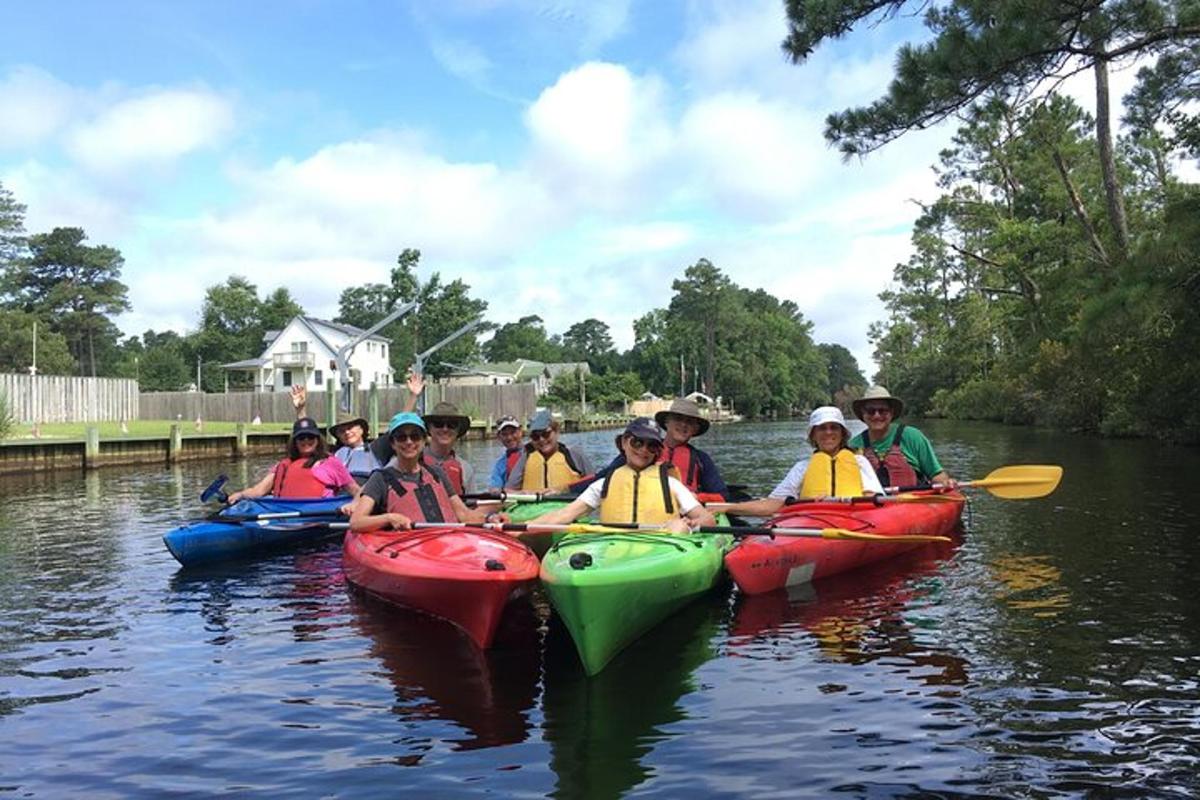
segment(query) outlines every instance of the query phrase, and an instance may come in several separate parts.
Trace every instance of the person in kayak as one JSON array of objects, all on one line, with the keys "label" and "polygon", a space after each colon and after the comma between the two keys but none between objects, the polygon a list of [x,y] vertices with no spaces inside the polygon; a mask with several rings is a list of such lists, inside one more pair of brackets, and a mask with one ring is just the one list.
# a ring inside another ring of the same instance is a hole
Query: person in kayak
[{"label": "person in kayak", "polygon": [[[668,409],[658,412],[654,419],[664,431],[664,446],[659,457],[660,462],[668,462],[674,465],[682,482],[705,502],[729,499],[729,491],[715,463],[708,454],[691,444],[690,440],[707,432],[710,426],[710,421],[702,416],[696,403],[683,397],[673,401]],[[624,453],[619,453],[609,464],[595,474],[595,478],[604,477],[625,463]],[[572,489],[584,487],[572,485]]]},{"label": "person in kayak", "polygon": [[506,488],[539,491],[563,489],[592,473],[590,462],[582,451],[559,441],[560,423],[553,419],[549,410],[541,410],[536,413],[530,423],[530,443],[525,446],[524,451],[515,464],[506,483]]},{"label": "person in kayak", "polygon": [[626,462],[603,478],[592,482],[582,494],[568,505],[534,519],[531,523],[569,523],[598,508],[600,523],[642,523],[661,524],[664,531],[684,533],[697,527],[716,524],[714,517],[675,476],[671,464],[658,462],[664,439],[663,431],[655,421],[647,417],[639,417],[629,423],[621,436],[620,443]]},{"label": "person in kayak", "polygon": [[507,415],[500,418],[497,424],[496,433],[497,438],[505,450],[494,464],[489,477],[488,490],[501,491],[506,485],[509,476],[523,452],[523,439],[521,423],[513,416]]},{"label": "person in kayak", "polygon": [[883,486],[914,487],[936,483],[954,488],[958,484],[942,467],[928,438],[917,428],[895,421],[902,414],[904,406],[900,399],[892,396],[885,387],[877,385],[869,388],[852,406],[855,416],[867,424],[867,430],[851,439],[849,446],[862,452],[870,463]]},{"label": "person in kayak", "polygon": [[505,523],[509,517],[502,513],[469,509],[441,466],[428,463],[424,456],[428,432],[425,420],[414,412],[400,412],[390,420],[388,438],[395,456],[386,467],[372,474],[365,484],[351,512],[350,530],[367,531],[387,527],[398,530],[410,529],[414,522],[482,523],[486,522]]},{"label": "person in kayak", "polygon": [[849,448],[850,433],[841,410],[832,406],[821,406],[811,412],[808,425],[808,439],[814,450],[813,454],[797,462],[766,498],[734,503],[722,508],[726,513],[768,518],[794,498],[851,497],[883,493],[883,488],[868,460]]},{"label": "person in kayak", "polygon": [[469,462],[458,457],[455,450],[456,442],[470,429],[470,419],[459,412],[455,405],[444,401],[436,404],[432,412],[423,416],[429,436],[422,458],[427,465],[440,467],[446,475],[458,495],[473,489],[474,471]]},{"label": "person in kayak", "polygon": [[345,418],[329,430],[340,445],[332,455],[343,464],[361,487],[375,470],[381,469],[383,465],[368,445],[369,439],[369,424],[363,417]]},{"label": "person in kayak", "polygon": [[255,485],[229,494],[227,502],[231,505],[241,499],[261,497],[269,494],[282,498],[311,498],[332,497],[343,491],[356,498],[359,494],[359,486],[341,461],[331,458],[319,427],[312,418],[304,417],[295,421],[289,442],[287,458],[279,461],[265,477]]}]

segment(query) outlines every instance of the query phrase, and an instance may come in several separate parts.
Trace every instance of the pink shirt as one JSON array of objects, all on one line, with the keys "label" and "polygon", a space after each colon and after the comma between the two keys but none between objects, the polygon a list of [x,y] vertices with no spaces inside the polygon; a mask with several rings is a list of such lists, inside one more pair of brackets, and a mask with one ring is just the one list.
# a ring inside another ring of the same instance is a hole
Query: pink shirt
[{"label": "pink shirt", "polygon": [[328,457],[321,461],[313,467],[312,472],[313,476],[327,487],[322,497],[332,497],[337,493],[337,489],[353,485],[355,481],[344,464],[336,458]]}]

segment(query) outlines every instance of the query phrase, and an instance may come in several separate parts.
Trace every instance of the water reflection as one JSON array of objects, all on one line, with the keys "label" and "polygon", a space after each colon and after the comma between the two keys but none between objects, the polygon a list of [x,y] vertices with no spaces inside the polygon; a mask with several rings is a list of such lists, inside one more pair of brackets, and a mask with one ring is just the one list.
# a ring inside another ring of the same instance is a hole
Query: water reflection
[{"label": "water reflection", "polygon": [[998,595],[1013,608],[1032,612],[1036,617],[1052,617],[1070,605],[1070,594],[1061,585],[1062,571],[1052,563],[1050,556],[1036,555],[1023,556],[1010,554],[997,557],[992,563],[992,569],[1000,584]]},{"label": "water reflection", "polygon": [[691,604],[618,655],[602,672],[589,678],[585,675],[568,632],[556,618],[549,627],[546,652],[543,736],[551,746],[551,766],[558,779],[552,796],[569,798],[584,797],[610,798],[620,796],[653,776],[645,759],[657,744],[672,737],[671,725],[686,718],[680,699],[696,689],[693,676],[698,667],[715,657],[714,638],[727,611],[723,593],[716,593]]},{"label": "water reflection", "polygon": [[968,680],[968,660],[942,648],[929,647],[919,630],[915,609],[935,601],[941,587],[936,577],[954,545],[934,545],[833,578],[760,595],[738,597],[730,632],[729,651],[734,656],[780,660],[800,657],[814,649],[821,659],[852,665],[883,662],[899,673],[911,673],[912,679],[927,686],[964,685]]},{"label": "water reflection", "polygon": [[[370,642],[368,652],[381,665],[378,674],[392,684],[397,699],[392,711],[405,722],[444,721],[453,723],[466,735],[448,738],[453,750],[471,750],[525,742],[531,728],[530,715],[537,702],[539,691],[541,636],[534,609],[529,602],[509,604],[494,647],[484,652],[454,626],[420,613],[399,609],[348,587],[351,627]],[[421,762],[418,753],[402,763],[412,766]]]}]

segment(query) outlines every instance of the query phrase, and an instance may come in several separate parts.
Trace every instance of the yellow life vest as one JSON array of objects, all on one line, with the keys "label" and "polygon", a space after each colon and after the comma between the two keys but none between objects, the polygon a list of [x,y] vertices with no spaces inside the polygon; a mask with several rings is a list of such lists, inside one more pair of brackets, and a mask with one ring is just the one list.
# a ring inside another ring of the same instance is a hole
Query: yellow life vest
[{"label": "yellow life vest", "polygon": [[548,459],[539,451],[531,445],[527,445],[527,454],[521,489],[529,491],[563,488],[583,477],[571,458],[569,452],[564,445],[559,444],[558,451],[552,454]]},{"label": "yellow life vest", "polygon": [[833,458],[821,451],[813,452],[800,489],[800,498],[825,497],[850,497],[863,495],[862,477],[853,451],[843,448]]},{"label": "yellow life vest", "polygon": [[677,473],[669,463],[652,464],[639,472],[626,465],[622,465],[604,478],[599,513],[601,523],[665,523],[679,516],[667,479]]}]

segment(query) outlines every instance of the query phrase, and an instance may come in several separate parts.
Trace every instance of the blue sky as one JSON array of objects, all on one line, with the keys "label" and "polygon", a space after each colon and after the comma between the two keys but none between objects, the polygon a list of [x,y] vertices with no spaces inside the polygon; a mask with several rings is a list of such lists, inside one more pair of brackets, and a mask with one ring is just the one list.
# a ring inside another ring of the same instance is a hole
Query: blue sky
[{"label": "blue sky", "polygon": [[869,368],[868,324],[883,314],[876,296],[906,253],[916,204],[935,195],[931,165],[949,133],[944,128],[906,138],[862,162],[843,163],[820,136],[826,113],[872,100],[886,87],[897,42],[920,31],[913,19],[879,26],[822,49],[802,68],[786,63],[778,48],[785,31],[781,0],[609,3],[580,0],[449,0],[442,2],[10,2],[0,41],[0,179],[26,206],[30,233],[73,224],[124,253],[133,311],[116,321],[127,332],[195,328],[204,288],[241,273],[265,291],[286,284],[310,313],[332,318],[340,291],[356,283],[384,281],[401,248],[422,249],[422,273],[464,278],[499,323],[537,312],[553,333],[591,315],[609,323],[619,347],[633,344],[632,320],[670,300],[670,283],[699,258],[708,258],[739,283],[794,300],[813,323],[816,340],[846,344]]}]

